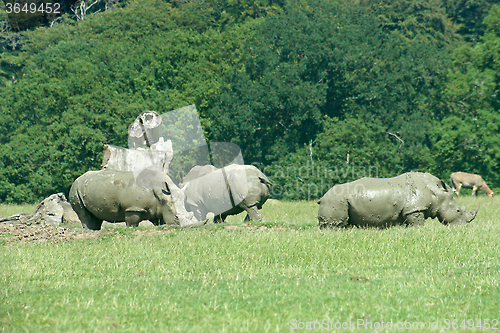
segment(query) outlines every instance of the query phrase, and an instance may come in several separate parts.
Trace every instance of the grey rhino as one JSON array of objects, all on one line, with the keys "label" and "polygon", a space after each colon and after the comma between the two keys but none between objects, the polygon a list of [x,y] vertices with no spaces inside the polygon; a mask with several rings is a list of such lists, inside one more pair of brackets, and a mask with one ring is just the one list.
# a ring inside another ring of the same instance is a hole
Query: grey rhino
[{"label": "grey rhino", "polygon": [[110,222],[126,222],[127,226],[136,226],[143,220],[149,220],[156,225],[163,224],[179,224],[175,208],[166,183],[156,187],[148,188],[137,185],[133,172],[106,169],[98,171],[89,171],[75,180],[70,189],[69,200],[74,210],[77,214],[84,227],[93,230],[100,230],[103,220]]},{"label": "grey rhino", "polygon": [[451,174],[450,179],[453,190],[458,196],[460,191],[461,187],[468,188],[472,188],[472,197],[476,194],[478,190],[484,191],[489,197],[493,197],[494,193],[488,186],[481,176],[476,174],[471,174],[463,172],[455,172]]},{"label": "grey rhino", "polygon": [[320,228],[331,227],[346,227],[351,226],[384,228],[397,225],[422,225],[427,218],[438,218],[442,224],[461,224],[471,222],[476,216],[479,206],[474,211],[466,212],[466,206],[461,208],[455,203],[451,188],[441,180],[429,173],[409,172],[393,178],[364,178],[351,182],[334,186],[318,201],[319,205],[318,219]]},{"label": "grey rhino", "polygon": [[198,220],[205,220],[207,213],[211,212],[215,214],[214,223],[224,222],[227,216],[238,214],[246,210],[247,214],[245,221],[257,221],[263,219],[259,211],[270,195],[269,189],[272,184],[264,174],[256,167],[249,165],[242,165],[232,164],[221,169],[218,169],[210,165],[194,167],[183,179],[184,193],[186,197],[185,204],[187,210],[193,212]]}]

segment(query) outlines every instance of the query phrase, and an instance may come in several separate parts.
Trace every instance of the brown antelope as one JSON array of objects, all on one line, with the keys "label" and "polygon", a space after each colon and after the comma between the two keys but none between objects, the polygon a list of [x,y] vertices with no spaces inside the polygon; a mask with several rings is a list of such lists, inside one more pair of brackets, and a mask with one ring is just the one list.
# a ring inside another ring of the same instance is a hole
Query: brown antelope
[{"label": "brown antelope", "polygon": [[478,190],[485,192],[489,197],[494,197],[494,192],[488,187],[486,183],[480,175],[466,173],[464,172],[456,172],[451,174],[450,179],[452,187],[454,192],[459,196],[459,192],[461,187],[468,188],[472,188],[472,195],[475,195]]}]

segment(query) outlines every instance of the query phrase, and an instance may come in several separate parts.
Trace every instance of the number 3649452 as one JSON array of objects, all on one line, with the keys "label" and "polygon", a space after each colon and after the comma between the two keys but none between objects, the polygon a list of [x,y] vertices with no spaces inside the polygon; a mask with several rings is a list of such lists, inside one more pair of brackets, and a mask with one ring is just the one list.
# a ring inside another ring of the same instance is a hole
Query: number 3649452
[{"label": "number 3649452", "polygon": [[27,13],[35,14],[33,13],[61,14],[61,3],[42,3],[38,5],[34,3],[26,3],[22,4],[17,2],[11,3],[5,2],[6,12],[9,14],[13,13],[15,14],[24,13],[29,14]]},{"label": "number 3649452", "polygon": [[491,319],[475,320],[471,319],[467,320],[448,319],[444,319],[444,329],[456,329],[460,328],[469,329],[484,329],[489,330],[487,329],[498,330],[499,328],[499,323],[498,319]]}]

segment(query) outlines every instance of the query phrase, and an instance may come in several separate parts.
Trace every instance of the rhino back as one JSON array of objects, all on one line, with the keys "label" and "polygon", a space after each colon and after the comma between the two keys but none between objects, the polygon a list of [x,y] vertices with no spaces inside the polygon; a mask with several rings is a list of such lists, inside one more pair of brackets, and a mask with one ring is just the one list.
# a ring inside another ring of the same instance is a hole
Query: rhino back
[{"label": "rhino back", "polygon": [[209,165],[199,166],[194,166],[183,179],[182,182],[184,184],[198,178],[211,173],[217,170],[218,170],[215,166],[208,164]]},{"label": "rhino back", "polygon": [[[411,196],[411,204],[409,208],[415,208],[421,211],[437,205],[443,201],[453,200],[453,190],[442,180],[428,173],[416,172],[411,172],[401,175],[406,177],[406,183],[409,189]],[[432,207],[432,208],[436,209],[436,207]]]}]

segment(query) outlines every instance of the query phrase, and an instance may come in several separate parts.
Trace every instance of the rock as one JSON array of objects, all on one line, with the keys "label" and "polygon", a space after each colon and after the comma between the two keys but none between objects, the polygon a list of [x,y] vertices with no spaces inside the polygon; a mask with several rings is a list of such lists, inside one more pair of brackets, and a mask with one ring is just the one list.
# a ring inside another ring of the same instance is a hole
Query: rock
[{"label": "rock", "polygon": [[58,193],[50,196],[45,199],[36,206],[33,212],[29,214],[25,213],[17,214],[7,217],[0,218],[0,223],[6,223],[6,222],[18,224],[33,225],[51,225],[57,227],[63,223],[66,224],[73,224],[77,223],[80,224],[78,217],[67,200],[63,193]]},{"label": "rock", "polygon": [[266,203],[275,204],[279,204],[282,202],[276,199],[267,199]]}]

